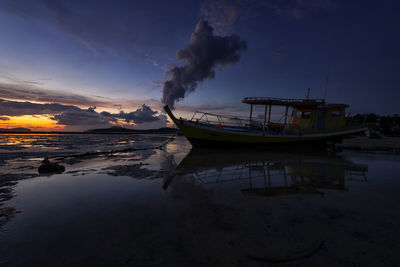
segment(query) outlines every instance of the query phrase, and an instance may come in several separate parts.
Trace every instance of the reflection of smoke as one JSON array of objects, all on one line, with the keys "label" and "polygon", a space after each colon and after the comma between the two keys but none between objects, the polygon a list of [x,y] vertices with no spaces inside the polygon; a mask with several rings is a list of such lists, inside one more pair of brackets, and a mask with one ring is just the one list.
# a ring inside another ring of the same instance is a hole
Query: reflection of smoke
[{"label": "reflection of smoke", "polygon": [[191,36],[189,43],[185,49],[178,50],[177,54],[177,58],[181,60],[186,61],[185,65],[180,67],[176,66],[172,68],[169,72],[173,77],[164,83],[162,102],[173,108],[175,102],[185,97],[186,94],[195,90],[198,82],[202,82],[206,79],[213,79],[215,76],[215,68],[219,66],[221,67],[234,64],[240,60],[240,52],[247,50],[246,42],[242,40],[236,35],[224,36],[214,36],[213,29],[205,20],[200,20],[196,27],[194,32]]}]

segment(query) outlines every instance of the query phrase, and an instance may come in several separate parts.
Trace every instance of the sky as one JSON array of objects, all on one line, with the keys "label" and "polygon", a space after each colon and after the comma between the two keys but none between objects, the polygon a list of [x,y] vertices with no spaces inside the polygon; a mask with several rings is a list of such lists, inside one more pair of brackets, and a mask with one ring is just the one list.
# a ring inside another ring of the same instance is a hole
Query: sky
[{"label": "sky", "polygon": [[0,0],[0,128],[26,127],[35,130],[52,130],[77,131],[116,125],[136,129],[158,128],[171,124],[161,108],[165,104],[173,106],[178,116],[186,116],[196,110],[227,114],[247,114],[249,108],[240,102],[244,97],[257,96],[304,98],[309,87],[313,98],[326,98],[327,102],[350,104],[349,113],[399,114],[398,102],[400,85],[400,1],[292,0],[211,0],[172,1],[31,0]]}]

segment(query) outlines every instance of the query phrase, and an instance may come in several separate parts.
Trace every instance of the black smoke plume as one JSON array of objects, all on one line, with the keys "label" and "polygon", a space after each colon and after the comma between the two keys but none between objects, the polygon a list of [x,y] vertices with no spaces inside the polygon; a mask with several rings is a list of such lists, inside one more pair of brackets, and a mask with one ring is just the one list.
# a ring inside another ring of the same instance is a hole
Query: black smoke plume
[{"label": "black smoke plume", "polygon": [[209,25],[207,21],[200,20],[196,26],[195,30],[192,34],[189,42],[186,48],[177,51],[177,59],[187,62],[181,67],[175,66],[168,72],[172,75],[171,79],[164,83],[162,102],[168,105],[172,110],[174,107],[174,103],[185,97],[185,95],[195,90],[198,82],[202,82],[206,79],[215,79],[215,67],[222,67],[234,64],[240,60],[240,52],[247,50],[247,44],[236,35],[224,36],[217,36],[213,34],[214,29]]}]

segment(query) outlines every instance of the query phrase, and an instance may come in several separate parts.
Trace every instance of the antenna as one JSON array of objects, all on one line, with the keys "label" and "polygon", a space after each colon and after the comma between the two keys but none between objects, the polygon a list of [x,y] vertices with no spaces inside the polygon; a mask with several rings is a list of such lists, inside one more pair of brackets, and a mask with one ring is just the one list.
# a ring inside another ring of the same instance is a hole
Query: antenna
[{"label": "antenna", "polygon": [[329,60],[327,73],[325,85],[324,90],[324,94],[323,99],[326,100],[327,95],[327,91],[329,79],[331,65],[332,59],[330,58]]}]

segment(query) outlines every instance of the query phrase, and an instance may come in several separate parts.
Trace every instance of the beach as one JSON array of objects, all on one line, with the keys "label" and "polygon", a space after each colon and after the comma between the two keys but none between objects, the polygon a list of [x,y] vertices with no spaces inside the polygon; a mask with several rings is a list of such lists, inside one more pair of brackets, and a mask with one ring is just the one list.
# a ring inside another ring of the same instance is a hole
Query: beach
[{"label": "beach", "polygon": [[[396,226],[400,221],[400,213],[396,205],[398,201],[400,159],[398,155],[389,151],[364,151],[344,149],[334,155],[323,152],[257,152],[193,149],[183,136],[169,135],[108,135],[56,136],[8,135],[1,148],[1,201],[0,264],[4,266],[74,266],[79,265],[116,266],[372,266],[395,266],[399,264],[400,233]],[[39,176],[37,169],[45,156],[65,167],[65,173]],[[71,146],[72,139],[77,145]]]}]

